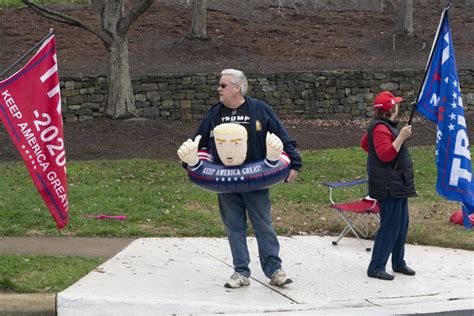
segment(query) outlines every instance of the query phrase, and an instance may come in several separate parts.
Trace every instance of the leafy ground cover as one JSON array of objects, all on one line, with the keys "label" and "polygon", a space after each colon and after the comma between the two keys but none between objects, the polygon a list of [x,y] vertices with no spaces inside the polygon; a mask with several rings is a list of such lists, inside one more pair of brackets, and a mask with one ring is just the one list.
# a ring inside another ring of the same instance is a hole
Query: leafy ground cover
[{"label": "leafy ground cover", "polygon": [[[238,68],[247,73],[266,72],[322,70],[378,70],[411,69],[420,71],[425,68],[441,11],[446,1],[413,1],[414,36],[396,35],[397,13],[393,5],[399,1],[379,1],[384,10],[374,11],[328,11],[324,4],[332,1],[285,1],[255,0],[251,1],[231,0],[208,0],[207,29],[209,39],[205,41],[191,39],[189,35],[191,30],[192,2],[181,0],[159,0],[130,27],[130,69],[133,74],[168,74],[215,73],[227,68]],[[24,6],[0,7],[0,18],[3,27],[0,36],[0,69],[5,69],[40,39],[46,35],[50,28],[55,28],[60,75],[97,75],[107,73],[106,51],[100,40],[87,31],[45,19]],[[472,65],[472,52],[474,40],[472,9],[474,3],[470,0],[458,0],[453,2],[449,15],[455,44],[458,69],[470,69]],[[97,26],[97,17],[89,5],[70,5],[61,0],[63,4],[47,6],[78,18],[93,26]],[[278,2],[287,4],[285,8],[278,8]],[[17,0],[0,0],[4,2],[20,2]]]}]

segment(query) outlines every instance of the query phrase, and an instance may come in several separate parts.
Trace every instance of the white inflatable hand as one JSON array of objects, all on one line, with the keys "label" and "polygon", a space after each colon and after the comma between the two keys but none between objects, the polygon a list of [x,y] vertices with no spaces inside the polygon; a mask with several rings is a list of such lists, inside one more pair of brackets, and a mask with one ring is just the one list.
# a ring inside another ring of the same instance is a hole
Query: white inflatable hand
[{"label": "white inflatable hand", "polygon": [[190,166],[195,166],[199,161],[198,154],[198,149],[199,143],[201,139],[201,135],[197,135],[194,141],[191,139],[189,139],[183,143],[180,147],[177,152],[179,159]]},{"label": "white inflatable hand", "polygon": [[279,159],[282,151],[283,151],[283,144],[279,137],[272,133],[267,132],[266,139],[266,149],[267,153],[266,155],[266,159],[270,161],[275,161]]}]

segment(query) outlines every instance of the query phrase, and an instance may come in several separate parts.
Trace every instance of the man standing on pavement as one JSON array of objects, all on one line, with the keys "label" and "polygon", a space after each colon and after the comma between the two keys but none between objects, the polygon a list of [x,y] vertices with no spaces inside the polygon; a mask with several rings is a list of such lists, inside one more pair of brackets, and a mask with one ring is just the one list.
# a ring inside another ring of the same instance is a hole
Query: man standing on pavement
[{"label": "man standing on pavement", "polygon": [[[296,142],[290,138],[282,123],[278,118],[269,105],[262,101],[246,96],[248,85],[244,72],[234,69],[227,69],[222,71],[218,89],[219,102],[211,107],[195,134],[194,138],[201,134],[198,148],[209,150],[217,163],[222,163],[217,153],[214,138],[214,128],[221,124],[228,123],[240,124],[246,128],[248,136],[247,143],[248,152],[244,164],[266,158],[266,133],[272,133],[279,137],[283,143],[283,149],[291,159],[291,170],[286,182],[292,182],[297,178],[298,172],[302,164],[300,156],[296,150]],[[263,272],[270,280],[270,285],[283,286],[293,282],[282,269],[282,261],[279,256],[280,247],[275,230],[272,223],[269,188],[260,190],[243,193],[218,193],[218,200],[221,217],[226,229],[233,259],[234,272],[224,286],[230,288],[239,288],[250,284],[249,279],[251,272],[249,268],[250,259],[247,243],[247,215],[252,223],[257,241],[260,261]]]}]

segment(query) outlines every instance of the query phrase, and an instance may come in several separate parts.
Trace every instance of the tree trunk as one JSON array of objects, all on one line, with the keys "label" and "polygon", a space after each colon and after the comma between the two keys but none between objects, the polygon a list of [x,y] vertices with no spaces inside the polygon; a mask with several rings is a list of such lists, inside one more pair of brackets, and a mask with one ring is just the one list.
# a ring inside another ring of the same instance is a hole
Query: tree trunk
[{"label": "tree trunk", "polygon": [[129,69],[128,36],[126,32],[123,33],[119,32],[119,25],[125,14],[124,3],[123,1],[92,0],[95,11],[98,12],[101,20],[101,28],[103,32],[110,35],[111,40],[105,43],[109,53],[108,66],[108,94],[106,110],[106,114],[113,119],[125,118],[137,116]]},{"label": "tree trunk", "polygon": [[194,0],[193,5],[192,23],[191,32],[191,38],[207,39],[207,24],[206,20],[207,6],[207,0]]},{"label": "tree trunk", "polygon": [[109,56],[108,65],[109,69],[108,78],[108,94],[106,112],[107,115],[114,119],[137,116],[129,69],[128,37],[125,34],[125,37],[121,38],[116,37],[109,49]]},{"label": "tree trunk", "polygon": [[400,2],[399,21],[399,25],[398,29],[400,33],[404,34],[413,35],[413,1],[411,0],[401,0]]}]

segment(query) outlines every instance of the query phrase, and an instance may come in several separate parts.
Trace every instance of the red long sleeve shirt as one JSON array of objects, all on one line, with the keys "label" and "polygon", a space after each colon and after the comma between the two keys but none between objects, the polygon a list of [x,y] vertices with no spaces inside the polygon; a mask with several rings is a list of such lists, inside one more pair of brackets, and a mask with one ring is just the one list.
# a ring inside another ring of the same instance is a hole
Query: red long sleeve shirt
[{"label": "red long sleeve shirt", "polygon": [[[383,124],[378,124],[374,127],[373,134],[373,141],[376,153],[379,159],[384,162],[389,162],[394,159],[398,152],[396,150],[392,144],[394,140],[394,138],[390,130]],[[368,133],[364,133],[361,139],[360,144],[361,148],[368,153]]]}]

